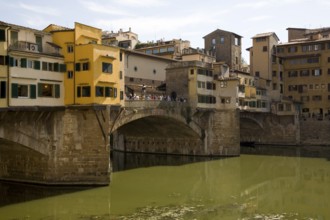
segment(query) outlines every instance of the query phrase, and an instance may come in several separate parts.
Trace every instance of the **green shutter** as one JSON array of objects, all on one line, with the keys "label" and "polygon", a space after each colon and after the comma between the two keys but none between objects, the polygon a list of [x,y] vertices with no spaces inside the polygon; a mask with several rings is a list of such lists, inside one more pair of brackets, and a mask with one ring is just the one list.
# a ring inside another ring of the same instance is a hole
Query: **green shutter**
[{"label": "green shutter", "polygon": [[54,63],[54,70],[55,72],[59,72],[59,63]]},{"label": "green shutter", "polygon": [[30,98],[32,99],[36,99],[36,85],[31,84],[30,87]]},{"label": "green shutter", "polygon": [[42,97],[42,91],[43,85],[40,83],[38,83],[38,97]]},{"label": "green shutter", "polygon": [[9,57],[9,66],[13,67],[14,65],[14,58],[13,57]]},{"label": "green shutter", "polygon": [[13,82],[11,86],[12,94],[12,98],[18,98],[18,84],[14,83]]},{"label": "green shutter", "polygon": [[39,70],[40,70],[40,61],[35,60],[34,63],[34,69]]},{"label": "green shutter", "polygon": [[1,81],[0,86],[0,98],[6,98],[6,81]]},{"label": "green shutter", "polygon": [[22,68],[26,68],[27,66],[27,59],[25,58],[21,58],[21,66]]},{"label": "green shutter", "polygon": [[55,98],[60,98],[60,85],[59,84],[55,84]]},{"label": "green shutter", "polygon": [[76,63],[75,65],[75,69],[76,71],[80,71],[80,65],[81,67],[80,63]]},{"label": "green shutter", "polygon": [[66,65],[64,64],[60,64],[60,72],[66,72]]},{"label": "green shutter", "polygon": [[105,87],[105,97],[110,97],[110,87]]},{"label": "green shutter", "polygon": [[81,97],[81,87],[79,85],[77,88],[77,97]]}]

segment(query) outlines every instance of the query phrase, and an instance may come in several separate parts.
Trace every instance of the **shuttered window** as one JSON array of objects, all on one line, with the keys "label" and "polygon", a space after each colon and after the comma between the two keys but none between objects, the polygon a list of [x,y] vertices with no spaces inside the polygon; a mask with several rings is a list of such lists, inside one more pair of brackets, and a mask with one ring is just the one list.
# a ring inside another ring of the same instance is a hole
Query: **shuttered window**
[{"label": "shuttered window", "polygon": [[12,83],[11,88],[12,94],[12,98],[18,98],[18,84]]},{"label": "shuttered window", "polygon": [[26,58],[22,58],[21,61],[21,66],[22,68],[26,68],[27,66],[27,59]]},{"label": "shuttered window", "polygon": [[60,98],[60,85],[59,84],[55,84],[55,98]]},{"label": "shuttered window", "polygon": [[0,98],[6,98],[6,81],[1,81],[0,84]]},{"label": "shuttered window", "polygon": [[30,98],[32,99],[36,99],[36,85],[30,85]]}]

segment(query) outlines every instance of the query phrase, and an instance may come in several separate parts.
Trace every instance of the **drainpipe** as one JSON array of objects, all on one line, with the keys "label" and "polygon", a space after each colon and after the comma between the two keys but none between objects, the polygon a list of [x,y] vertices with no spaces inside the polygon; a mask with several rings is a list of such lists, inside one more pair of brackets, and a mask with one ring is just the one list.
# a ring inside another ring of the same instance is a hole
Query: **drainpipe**
[{"label": "drainpipe", "polygon": [[10,63],[9,58],[9,54],[8,52],[10,44],[9,43],[9,31],[11,28],[12,27],[8,27],[7,32],[7,51],[8,61],[9,63],[8,62],[7,65],[7,107],[10,107],[10,100],[9,102],[10,94],[10,88],[9,90],[10,86],[10,66],[9,64]]},{"label": "drainpipe", "polygon": [[74,82],[73,87],[74,103],[73,103],[75,106],[76,102],[76,88],[75,90],[76,84],[76,73],[75,66],[76,62],[75,64],[76,58],[76,39],[75,41],[76,37],[76,29],[74,29],[74,41],[73,45],[74,53],[73,70],[74,77],[73,78]]}]

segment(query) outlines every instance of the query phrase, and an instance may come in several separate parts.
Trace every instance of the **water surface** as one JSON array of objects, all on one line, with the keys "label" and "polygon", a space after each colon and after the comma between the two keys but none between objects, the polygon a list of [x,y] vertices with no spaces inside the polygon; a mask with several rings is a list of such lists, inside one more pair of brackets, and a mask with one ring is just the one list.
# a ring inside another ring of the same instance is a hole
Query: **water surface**
[{"label": "water surface", "polygon": [[[34,197],[32,200],[25,198],[20,201],[16,200],[0,207],[0,219],[57,219],[61,220],[92,219],[160,219],[164,220],[175,219],[316,219],[330,219],[330,165],[327,148],[321,149],[315,148],[311,151],[292,147],[284,148],[244,148],[242,156],[223,159],[193,159],[194,163],[189,163],[192,158],[142,155],[128,155],[118,154],[114,159],[114,171],[110,186],[90,189],[81,189],[74,192],[66,192],[48,194],[54,189],[48,187],[46,196]],[[28,193],[22,192],[21,197],[29,197]],[[301,157],[309,155],[313,157]],[[323,156],[318,158],[314,156]]]}]

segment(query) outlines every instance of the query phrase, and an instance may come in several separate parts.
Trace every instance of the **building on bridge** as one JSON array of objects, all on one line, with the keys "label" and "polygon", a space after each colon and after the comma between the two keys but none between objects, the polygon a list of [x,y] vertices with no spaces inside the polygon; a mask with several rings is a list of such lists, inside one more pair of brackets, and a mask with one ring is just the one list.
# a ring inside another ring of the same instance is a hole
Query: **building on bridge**
[{"label": "building on bridge", "polygon": [[67,73],[64,78],[65,88],[65,105],[87,104],[91,104],[95,103],[100,104],[122,104],[124,97],[124,75],[120,68],[120,64],[122,61],[122,55],[120,52],[120,48],[112,46],[102,45],[102,30],[97,28],[78,23],[76,21],[74,29],[65,28],[55,25],[50,25],[43,30],[52,34],[55,43],[60,46],[63,50],[64,59],[67,64]]},{"label": "building on bridge", "polygon": [[66,67],[60,46],[54,43],[52,34],[46,32],[3,22],[0,22],[0,108],[7,107],[32,106],[64,106],[64,74],[66,71]]},{"label": "building on bridge", "polygon": [[190,105],[196,108],[207,109],[236,109],[237,105],[236,100],[239,80],[237,77],[225,77],[226,73],[229,76],[229,69],[227,65],[219,63],[217,64],[212,64],[199,61],[183,61],[181,62],[173,63],[166,69],[166,80],[167,92],[171,95],[171,99],[175,101],[188,101]]},{"label": "building on bridge", "polygon": [[121,69],[125,74],[125,90],[126,96],[132,99],[133,98],[145,99],[150,98],[158,98],[166,94],[166,82],[165,84],[166,76],[166,69],[169,64],[178,61],[159,56],[147,54],[133,50],[121,49],[122,59],[121,65]]}]

